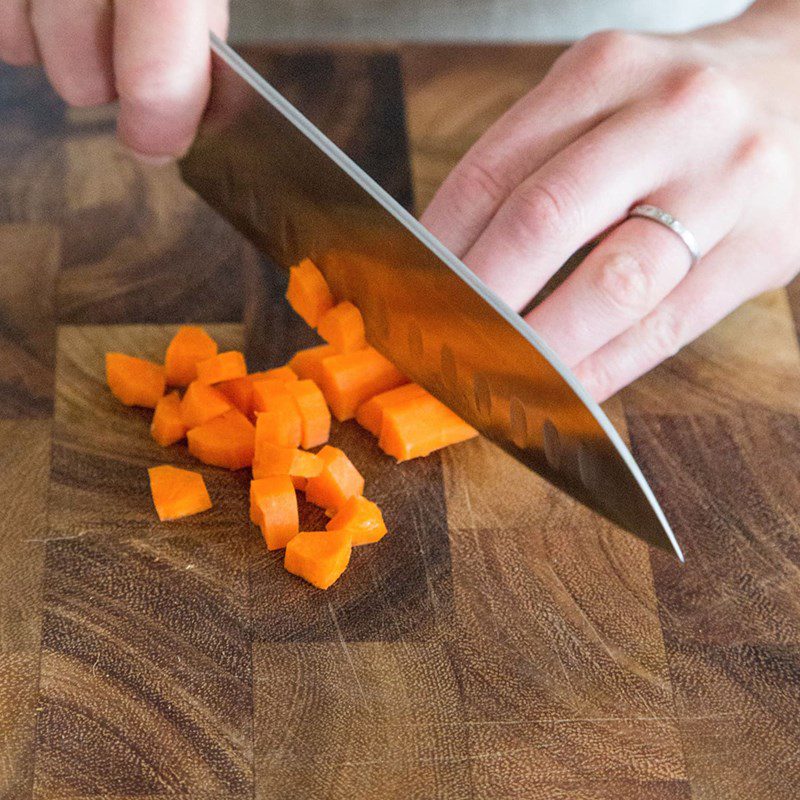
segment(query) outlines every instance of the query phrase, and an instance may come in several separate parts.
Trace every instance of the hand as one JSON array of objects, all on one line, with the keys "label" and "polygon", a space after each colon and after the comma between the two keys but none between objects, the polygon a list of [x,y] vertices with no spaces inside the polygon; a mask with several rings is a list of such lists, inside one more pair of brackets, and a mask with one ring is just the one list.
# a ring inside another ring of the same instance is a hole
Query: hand
[{"label": "hand", "polygon": [[0,59],[15,65],[31,65],[41,60],[54,89],[72,106],[96,106],[119,99],[118,133],[122,142],[138,156],[153,162],[164,162],[184,152],[189,147],[206,104],[210,85],[209,29],[224,37],[228,19],[228,0],[35,0],[33,0],[0,0]]},{"label": "hand", "polygon": [[[800,15],[795,3],[761,2],[736,22],[677,37],[656,37],[615,32],[595,34],[566,51],[540,85],[520,101],[479,140],[449,176],[422,217],[422,222],[511,306],[521,311],[574,251],[610,230],[584,262],[525,318],[600,402],[675,352],[746,300],[766,290],[787,284],[800,267]],[[703,257],[690,271],[689,251],[676,234],[653,221],[625,218],[631,206],[647,202],[669,211],[697,237]]]}]

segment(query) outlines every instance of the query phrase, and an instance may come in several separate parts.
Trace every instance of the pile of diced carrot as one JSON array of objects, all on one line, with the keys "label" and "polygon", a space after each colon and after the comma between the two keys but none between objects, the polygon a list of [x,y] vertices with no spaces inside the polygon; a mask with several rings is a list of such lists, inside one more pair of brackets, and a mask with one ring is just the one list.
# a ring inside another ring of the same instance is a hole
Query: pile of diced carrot
[{"label": "pile of diced carrot", "polygon": [[[119,353],[106,353],[106,379],[113,394],[125,405],[155,408],[150,431],[155,442],[166,447],[186,439],[189,452],[202,463],[233,470],[251,468],[250,519],[259,526],[269,549],[285,549],[284,568],[323,590],[333,584],[348,566],[352,547],[379,541],[387,532],[379,507],[364,497],[364,478],[342,450],[328,444],[332,413],[340,421],[354,419],[378,438],[381,449],[401,462],[476,436],[477,432],[418,384],[410,383],[396,367],[366,343],[363,319],[358,309],[348,301],[336,303],[320,270],[307,258],[291,269],[287,297],[294,310],[328,343],[297,352],[286,366],[250,374],[241,351],[218,352],[218,344],[199,326],[182,326],[167,348],[163,365]],[[152,497],[160,520],[177,519],[212,508],[202,474],[162,464],[149,470]],[[299,531],[298,491],[331,517],[324,531]]]}]

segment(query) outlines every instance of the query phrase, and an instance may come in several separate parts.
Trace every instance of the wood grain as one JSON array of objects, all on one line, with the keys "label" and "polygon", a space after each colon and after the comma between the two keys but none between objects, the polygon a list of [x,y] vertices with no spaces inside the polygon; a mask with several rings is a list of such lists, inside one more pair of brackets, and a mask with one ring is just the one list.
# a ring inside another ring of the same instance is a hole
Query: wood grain
[{"label": "wood grain", "polygon": [[788,285],[786,289],[788,301],[790,305],[796,332],[800,338],[800,276]]},{"label": "wood grain", "polygon": [[101,534],[48,542],[44,570],[42,653],[34,797],[141,795],[178,795],[202,798],[252,797],[252,674],[247,597],[248,528],[219,525],[200,536],[178,530],[170,537],[121,539]]},{"label": "wood grain", "polygon": [[70,203],[64,212],[62,273],[59,285],[59,318],[62,323],[229,322],[240,321],[245,304],[243,250],[248,248],[233,230],[180,183],[175,167],[154,168],[141,166],[119,150],[110,124],[98,132],[95,123],[84,133],[80,114],[71,114],[70,129],[78,129],[65,146],[65,177]]},{"label": "wood grain", "polygon": [[670,417],[630,412],[630,423],[636,455],[660,496],[686,551],[687,564],[683,567],[652,554],[660,612],[667,641],[726,646],[743,642],[758,643],[800,644],[800,596],[797,591],[800,562],[800,478],[796,467],[800,458],[800,420],[792,415],[782,415],[749,406],[738,417]]},{"label": "wood grain", "polygon": [[719,798],[773,800],[792,797],[800,780],[800,718],[797,713],[800,702],[800,647],[793,645],[742,644],[726,646],[681,644],[670,651],[670,668],[680,714],[679,724],[692,796],[704,800]]},{"label": "wood grain", "polygon": [[0,420],[0,576],[3,595],[0,604],[0,798],[30,797],[35,753],[34,740],[39,672],[41,617],[40,595],[44,552],[43,541],[46,529],[46,501],[49,474],[50,422],[46,420]]},{"label": "wood grain", "polygon": [[793,414],[800,413],[800,393],[798,385],[800,370],[800,350],[786,291],[778,290],[763,295],[745,304],[716,326],[686,347],[677,358],[670,359],[623,391],[619,396],[626,407],[658,414],[674,415],[705,414],[739,416],[744,407],[760,407]]},{"label": "wood grain", "polygon": [[[161,449],[149,435],[151,413],[143,409],[122,407],[105,386],[104,355],[106,351],[126,352],[160,361],[177,326],[124,325],[120,326],[61,326],[58,339],[57,393],[54,425],[49,503],[50,521],[47,538],[83,537],[90,534],[125,537],[135,533],[168,536],[172,528],[159,525],[152,512],[146,468],[164,462],[189,467],[196,464],[183,444]],[[199,532],[237,525],[247,510],[246,497],[247,475],[212,468],[207,475],[210,494],[216,500],[213,512],[181,524],[182,530],[195,529]],[[206,328],[216,337],[222,347],[230,349],[242,347],[242,328],[238,325],[210,325]]]},{"label": "wood grain", "polygon": [[[472,798],[471,766],[461,708],[459,685],[447,647],[431,643],[343,642],[328,644],[257,645],[254,651],[256,698],[256,784],[258,796],[274,798],[316,797],[370,797],[393,798],[425,797]],[[294,698],[290,705],[272,700],[284,695]]]},{"label": "wood grain", "polygon": [[[798,604],[800,415],[797,284],[751,303],[606,406],[664,503],[688,554],[685,567],[647,548],[552,489],[486,441],[474,440],[417,463],[394,466],[356,424],[335,425],[334,436],[365,474],[369,494],[382,504],[391,532],[379,546],[357,549],[351,570],[325,594],[286,574],[247,520],[247,475],[202,467],[215,508],[181,523],[158,524],[151,509],[145,467],[165,461],[197,468],[182,445],[160,449],[148,437],[149,412],[121,407],[103,385],[103,353],[115,349],[160,359],[179,321],[204,321],[225,348],[243,347],[253,369],[282,364],[298,348],[318,341],[282,300],[287,281],[181,185],[173,168],[145,169],[131,162],[114,144],[111,111],[63,111],[37,71],[0,70],[0,84],[0,419],[0,797],[12,800],[154,800],[158,798],[530,798],[582,800],[786,800],[796,796],[800,770],[800,608]],[[267,75],[405,205],[423,207],[443,177],[490,122],[542,76],[560,48],[497,47],[291,48],[247,51]],[[302,505],[304,526],[322,525],[320,510]]]},{"label": "wood grain", "polygon": [[60,219],[64,203],[64,182],[63,137],[64,106],[49,86],[42,70],[37,68],[14,69],[0,62],[0,107],[3,113],[3,135],[0,139],[0,174],[4,175],[0,187],[0,222],[7,223],[13,222],[54,224]]},{"label": "wood grain", "polygon": [[48,418],[52,413],[54,356],[55,352],[55,296],[60,242],[58,230],[50,225],[0,224],[0,349],[0,418]]}]

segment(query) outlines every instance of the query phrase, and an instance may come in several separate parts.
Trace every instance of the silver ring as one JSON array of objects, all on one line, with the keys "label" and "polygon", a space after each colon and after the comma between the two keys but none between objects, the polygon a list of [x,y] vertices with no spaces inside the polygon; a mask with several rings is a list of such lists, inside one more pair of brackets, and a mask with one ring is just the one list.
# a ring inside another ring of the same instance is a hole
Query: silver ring
[{"label": "silver ring", "polygon": [[697,239],[684,225],[671,214],[656,206],[648,204],[640,204],[635,206],[628,212],[628,218],[637,217],[648,219],[663,225],[676,234],[683,242],[689,251],[691,258],[690,269],[701,259],[701,253]]}]

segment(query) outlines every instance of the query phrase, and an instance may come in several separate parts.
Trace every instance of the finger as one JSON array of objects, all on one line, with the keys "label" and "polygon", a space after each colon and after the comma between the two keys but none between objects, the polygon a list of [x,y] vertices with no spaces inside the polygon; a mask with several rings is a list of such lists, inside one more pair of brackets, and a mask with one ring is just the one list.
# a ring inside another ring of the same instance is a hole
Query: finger
[{"label": "finger", "polygon": [[183,153],[191,143],[208,97],[210,81],[209,11],[206,5],[195,0],[117,0],[115,7],[114,38],[114,64],[120,107],[118,122],[118,136],[134,153],[153,161],[168,160]]},{"label": "finger", "polygon": [[593,397],[600,402],[677,352],[730,313],[742,303],[772,286],[765,284],[764,273],[752,266],[763,260],[764,244],[732,237],[726,239],[705,257],[655,310],[579,364],[573,371]]},{"label": "finger", "polygon": [[223,40],[227,38],[229,23],[229,4],[228,0],[209,0],[208,16],[209,28],[212,31]]},{"label": "finger", "polygon": [[66,102],[74,106],[92,106],[110,102],[115,98],[111,52],[112,15],[110,2],[103,0],[31,0],[31,18],[45,70],[53,87]]},{"label": "finger", "polygon": [[616,32],[604,32],[590,37],[569,50],[556,63],[539,85],[519,101],[494,124],[468,152],[446,179],[421,217],[421,222],[454,253],[461,256],[471,247],[502,203],[519,184],[558,152],[617,110],[643,86],[641,71],[630,68],[642,57],[642,38]]},{"label": "finger", "polygon": [[[567,147],[523,183],[510,196],[463,259],[469,267],[515,309],[523,308],[572,253],[623,218],[633,203],[686,174],[692,174],[728,159],[742,121],[730,118],[725,126],[710,126],[704,117],[716,115],[711,111],[698,120],[698,102],[664,104],[659,97],[619,112]],[[675,142],[680,141],[686,145],[676,149]]]},{"label": "finger", "polygon": [[[554,292],[526,316],[526,321],[559,355],[569,367],[577,364],[650,312],[671,292],[686,275],[691,265],[691,256],[687,246],[676,233],[652,220],[631,217],[610,233]],[[670,211],[696,236],[701,253],[707,253],[732,230],[742,215],[743,198],[729,179],[722,185],[717,184],[712,192],[700,195],[684,182],[651,196],[645,202]]]},{"label": "finger", "polygon": [[28,7],[28,0],[1,0],[0,5],[0,60],[15,66],[35,65],[38,61],[38,55],[33,30],[29,20]]}]

